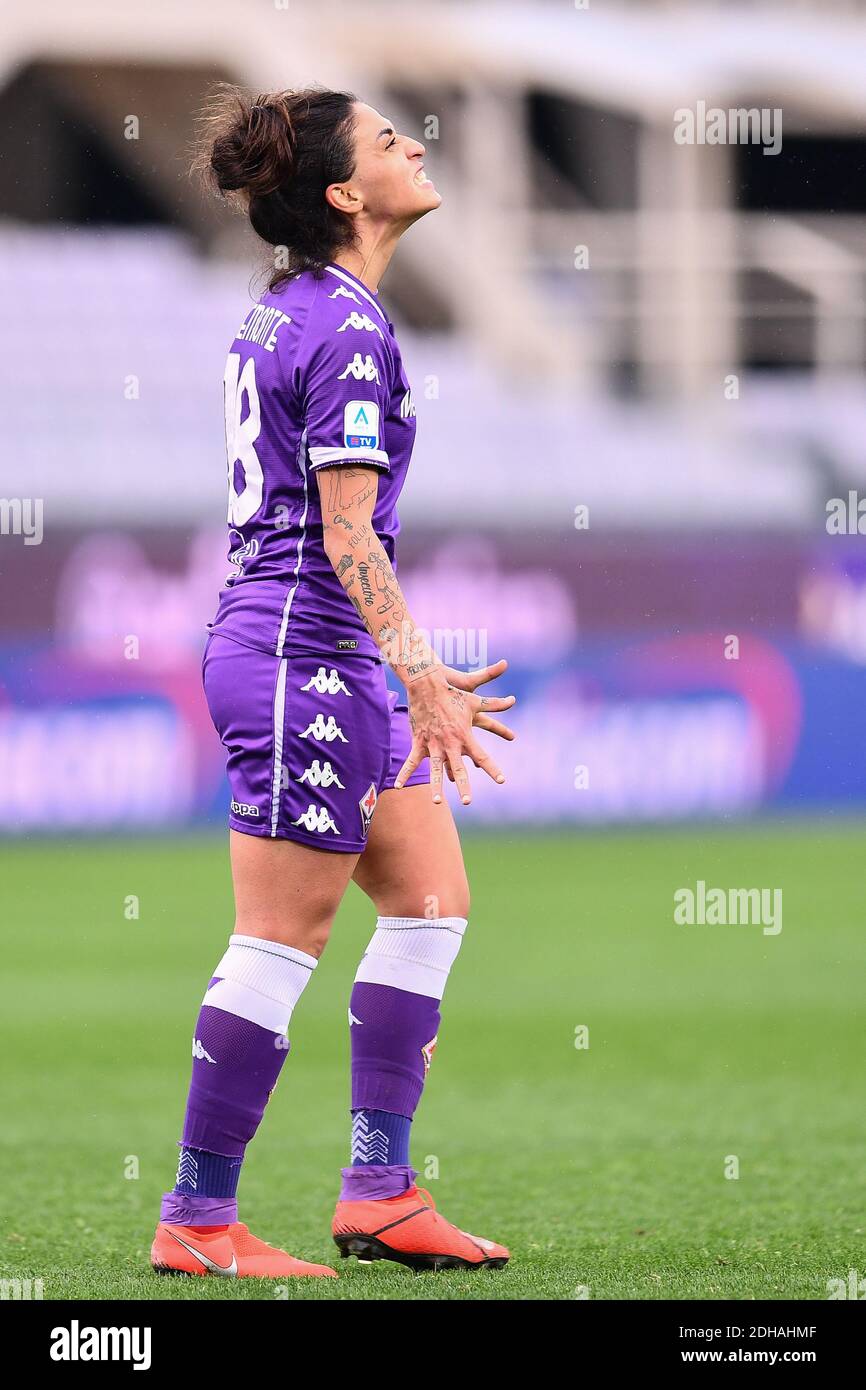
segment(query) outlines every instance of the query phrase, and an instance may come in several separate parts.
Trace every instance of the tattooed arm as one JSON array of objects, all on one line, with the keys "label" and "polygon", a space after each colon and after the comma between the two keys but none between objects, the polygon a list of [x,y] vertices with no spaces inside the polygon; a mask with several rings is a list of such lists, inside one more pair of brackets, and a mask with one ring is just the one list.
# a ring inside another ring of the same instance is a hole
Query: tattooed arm
[{"label": "tattooed arm", "polygon": [[503,661],[469,677],[443,665],[412,620],[394,570],[372,524],[379,478],[376,469],[342,466],[320,470],[317,476],[321,506],[325,552],[344,590],[381,651],[406,688],[413,739],[412,751],[396,781],[398,788],[425,757],[430,756],[432,799],[441,803],[444,771],[452,778],[465,805],[471,800],[469,780],[463,761],[463,754],[500,784],[505,777],[473,737],[473,724],[510,739],[511,731],[489,715],[489,711],[504,711],[514,703],[513,697],[479,697],[473,693],[476,686],[496,677],[506,668]]}]

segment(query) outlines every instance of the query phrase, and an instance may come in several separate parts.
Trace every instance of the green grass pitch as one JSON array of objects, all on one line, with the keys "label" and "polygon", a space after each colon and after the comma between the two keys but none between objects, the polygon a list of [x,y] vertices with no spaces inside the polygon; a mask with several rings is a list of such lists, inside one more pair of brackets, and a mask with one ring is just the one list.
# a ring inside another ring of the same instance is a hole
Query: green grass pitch
[{"label": "green grass pitch", "polygon": [[[124,1297],[142,1299],[826,1299],[828,1279],[864,1272],[863,1145],[863,825],[803,825],[542,836],[467,836],[466,853],[473,890],[472,921],[446,995],[440,1041],[414,1131],[414,1161],[442,1210],[461,1227],[508,1243],[513,1259],[507,1270],[417,1276],[399,1266],[336,1260],[341,1279],[276,1286],[259,1280],[159,1279],[149,1270],[148,1253],[161,1190],[171,1186],[198,1002],[231,927],[227,853],[222,838],[4,846],[2,875],[5,925],[2,1026],[4,1103],[0,1277],[42,1278],[45,1299]],[[329,1224],[348,1135],[348,993],[373,923],[370,906],[353,887],[338,916],[332,941],[292,1023],[292,1050],[240,1180],[241,1213],[257,1234],[308,1259],[333,1261]],[[784,929],[766,937],[759,926],[676,926],[672,894],[699,879],[719,887],[781,887]],[[140,900],[138,921],[124,916],[129,894]],[[589,1027],[589,1049],[574,1047],[579,1025]],[[739,1161],[739,1179],[724,1177],[728,1155]]]}]

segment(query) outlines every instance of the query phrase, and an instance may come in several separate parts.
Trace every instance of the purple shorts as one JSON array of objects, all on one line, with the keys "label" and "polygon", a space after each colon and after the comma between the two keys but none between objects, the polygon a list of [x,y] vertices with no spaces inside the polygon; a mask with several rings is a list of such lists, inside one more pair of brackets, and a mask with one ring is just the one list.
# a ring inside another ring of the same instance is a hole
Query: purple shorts
[{"label": "purple shorts", "polygon": [[[289,839],[321,849],[362,853],[380,792],[390,789],[412,746],[407,708],[386,685],[384,666],[375,658],[358,655],[288,656],[281,658],[240,644],[219,634],[209,635],[202,664],[205,695],[213,723],[227,751],[227,769],[231,794],[230,827],[242,833]],[[427,760],[407,780],[407,786],[430,781]]]}]

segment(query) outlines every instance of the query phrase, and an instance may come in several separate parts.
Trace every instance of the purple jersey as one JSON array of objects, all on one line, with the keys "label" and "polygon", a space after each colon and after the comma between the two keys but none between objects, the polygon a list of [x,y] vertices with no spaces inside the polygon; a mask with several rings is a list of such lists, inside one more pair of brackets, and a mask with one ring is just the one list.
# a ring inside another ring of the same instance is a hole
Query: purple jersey
[{"label": "purple jersey", "polygon": [[224,378],[229,492],[229,557],[236,570],[225,581],[212,631],[279,657],[298,653],[379,655],[377,648],[339,582],[324,550],[321,510],[315,472],[352,464],[380,471],[373,526],[393,566],[399,525],[395,508],[409,464],[415,433],[415,412],[394,332],[374,293],[342,268],[329,264],[320,279],[306,271],[275,292],[266,293],[245,319],[230,349]]}]

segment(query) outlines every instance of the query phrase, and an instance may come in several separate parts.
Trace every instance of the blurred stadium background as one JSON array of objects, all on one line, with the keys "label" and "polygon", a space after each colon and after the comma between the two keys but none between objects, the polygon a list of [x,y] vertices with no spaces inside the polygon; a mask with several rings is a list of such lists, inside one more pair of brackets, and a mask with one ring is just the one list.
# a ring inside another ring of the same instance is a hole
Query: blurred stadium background
[{"label": "blurred stadium background", "polygon": [[[483,785],[463,820],[485,948],[450,985],[452,1039],[422,1116],[422,1143],[475,1183],[472,1223],[520,1244],[524,1266],[559,1272],[524,1291],[570,1295],[585,1280],[604,1296],[822,1296],[824,1274],[844,1274],[860,1246],[828,1243],[805,1272],[799,1238],[863,1224],[847,1173],[862,1160],[851,1104],[863,952],[858,820],[845,832],[832,818],[866,812],[866,563],[861,535],[828,530],[828,504],[866,487],[866,3],[818,3],[406,3],[252,0],[124,5],[84,0],[73,6],[8,6],[0,16],[0,269],[4,530],[0,540],[0,827],[9,923],[8,1045],[19,1059],[10,1133],[22,1152],[13,1187],[59,1217],[5,1253],[36,1275],[57,1260],[69,1291],[102,1287],[70,1280],[60,1216],[76,1215],[76,1250],[119,1276],[140,1265],[181,1102],[189,1008],[228,915],[223,760],[199,688],[203,634],[227,568],[221,385],[226,347],[255,294],[263,259],[241,223],[199,195],[185,173],[193,118],[207,87],[224,78],[265,90],[316,81],[353,90],[422,138],[445,206],[406,237],[381,291],[397,323],[417,406],[419,442],[402,505],[401,576],[414,611],[455,665],[508,656],[519,741],[505,751],[506,788]],[[340,1097],[293,1151],[326,1207],[345,1126],[332,1014],[370,922],[353,898],[354,944],[334,940],[315,1001],[298,1016],[298,1048],[310,1051],[290,1082],[305,1105]],[[672,936],[671,892],[715,871],[724,883],[785,885],[786,941]],[[675,112],[698,105],[783,111],[783,145],[676,143]],[[509,1173],[549,1207],[542,1237],[520,1207],[484,1206],[491,1153],[509,1134]],[[257,1142],[247,1188],[278,1222],[272,1183],[285,1162],[274,1127]],[[705,1176],[738,1143],[758,1154],[761,1194]],[[575,1087],[573,1032],[590,1011],[606,1042]],[[574,1231],[575,1185],[581,1182],[594,1278],[562,1253]],[[67,1182],[25,1158],[50,1113]],[[125,894],[150,902],[147,937],[117,936]],[[43,501],[41,543],[15,532],[15,499]],[[127,1150],[148,1159],[149,1191],[116,1180]],[[802,830],[719,824],[795,817]],[[792,1259],[775,1267],[764,1251],[775,1240]],[[302,1253],[323,1257],[314,1221]],[[64,1026],[59,1064],[50,1018]],[[679,1266],[679,1237],[698,1252]],[[89,1197],[69,1172],[94,1176]]]},{"label": "blurred stadium background", "polygon": [[[202,634],[225,570],[222,357],[247,304],[260,256],[241,223],[202,198],[185,174],[192,119],[205,88],[224,77],[264,89],[317,79],[358,91],[425,139],[446,207],[408,236],[385,283],[418,401],[419,445],[403,508],[402,574],[417,615],[456,662],[507,655],[521,703],[507,791],[482,788],[467,821],[604,822],[744,815],[775,807],[853,807],[866,803],[866,756],[829,726],[861,727],[866,687],[866,575],[860,538],[827,534],[826,502],[866,484],[864,83],[866,8],[853,4],[666,5],[278,3],[249,0],[119,7],[90,0],[73,8],[5,10],[2,23],[0,289],[4,312],[0,405],[6,425],[3,496],[44,500],[43,543],[2,537],[4,612],[0,658],[0,825],[7,834],[181,827],[224,818],[221,760],[198,691]],[[677,145],[673,112],[702,100],[709,106],[783,109],[783,149],[769,157],[760,145]],[[739,638],[739,659],[725,659],[725,637]]]}]

